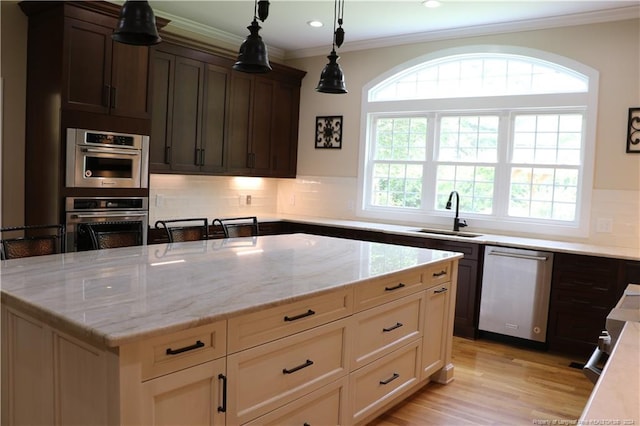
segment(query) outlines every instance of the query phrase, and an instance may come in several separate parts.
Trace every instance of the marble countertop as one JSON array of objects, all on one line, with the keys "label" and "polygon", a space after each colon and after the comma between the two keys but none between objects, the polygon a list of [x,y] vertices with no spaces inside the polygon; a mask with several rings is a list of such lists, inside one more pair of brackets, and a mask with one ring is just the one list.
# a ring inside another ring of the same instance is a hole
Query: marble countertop
[{"label": "marble countertop", "polygon": [[[315,224],[353,229],[368,230],[418,237],[475,243],[489,245],[494,245],[537,250],[546,250],[561,253],[588,255],[640,261],[640,248],[633,248],[597,245],[544,239],[539,239],[478,232],[480,236],[471,238],[452,235],[429,234],[418,232],[419,226],[411,225],[400,225],[350,220],[345,220],[306,216],[286,215],[280,215],[276,217],[258,217],[262,221],[275,221],[284,220],[292,222]],[[465,228],[462,233],[475,231]],[[441,228],[437,225],[432,228]]]},{"label": "marble countertop", "polygon": [[140,339],[185,329],[336,289],[368,279],[445,260],[463,257],[459,253],[302,234],[293,234],[162,244],[63,254],[2,261],[0,271],[0,285],[3,303],[15,307],[40,320],[98,345],[114,347]]}]

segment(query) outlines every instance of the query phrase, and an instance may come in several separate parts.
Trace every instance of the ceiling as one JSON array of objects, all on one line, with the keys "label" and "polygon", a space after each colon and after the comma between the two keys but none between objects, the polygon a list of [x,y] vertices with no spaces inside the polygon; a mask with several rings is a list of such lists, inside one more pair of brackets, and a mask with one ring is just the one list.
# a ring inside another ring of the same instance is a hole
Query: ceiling
[{"label": "ceiling", "polygon": [[[615,20],[640,17],[640,0],[566,0],[493,0],[440,0],[441,6],[437,8],[428,8],[422,5],[422,0],[345,0],[344,5],[344,19],[345,41],[341,51],[393,45],[419,41],[474,35]],[[261,25],[260,34],[270,50],[283,58],[317,55],[330,50],[333,31],[334,1],[330,0],[271,0],[268,18]],[[253,0],[211,1],[181,1],[149,0],[155,14],[172,20],[169,26],[209,34],[239,45],[248,33],[247,27],[253,18],[254,4]],[[325,26],[313,29],[306,23],[311,20],[321,20]]]}]

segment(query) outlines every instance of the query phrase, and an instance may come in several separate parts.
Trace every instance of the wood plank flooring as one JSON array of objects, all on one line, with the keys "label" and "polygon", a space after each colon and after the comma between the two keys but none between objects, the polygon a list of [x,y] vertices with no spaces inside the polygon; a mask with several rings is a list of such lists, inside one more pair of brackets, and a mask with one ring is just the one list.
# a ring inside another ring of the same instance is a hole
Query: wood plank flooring
[{"label": "wood plank flooring", "polygon": [[534,350],[519,348],[487,340],[470,340],[454,337],[453,348],[454,380],[447,385],[430,383],[420,391],[368,424],[372,426],[474,425],[524,425],[547,424],[576,424],[593,388],[593,384],[584,376],[581,369],[568,367],[572,361],[586,361]]}]

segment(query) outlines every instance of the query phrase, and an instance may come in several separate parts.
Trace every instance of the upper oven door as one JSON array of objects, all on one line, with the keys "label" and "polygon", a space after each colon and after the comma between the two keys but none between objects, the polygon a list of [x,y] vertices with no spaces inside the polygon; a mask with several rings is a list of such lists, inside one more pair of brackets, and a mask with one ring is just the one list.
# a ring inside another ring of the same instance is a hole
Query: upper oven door
[{"label": "upper oven door", "polygon": [[67,146],[66,187],[116,188],[146,188],[148,184],[148,136],[119,134],[115,133],[90,131],[79,129],[67,129]]},{"label": "upper oven door", "polygon": [[75,145],[75,165],[73,169],[72,185],[66,186],[79,187],[139,188],[141,181],[140,177],[141,171],[141,151],[131,149],[94,147]]}]

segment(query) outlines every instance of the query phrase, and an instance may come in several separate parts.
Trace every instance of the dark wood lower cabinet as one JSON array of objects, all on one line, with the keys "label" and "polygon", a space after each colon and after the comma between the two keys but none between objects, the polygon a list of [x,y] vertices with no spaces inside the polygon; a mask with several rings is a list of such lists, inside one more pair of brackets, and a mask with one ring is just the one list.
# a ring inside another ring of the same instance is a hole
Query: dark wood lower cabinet
[{"label": "dark wood lower cabinet", "polygon": [[640,262],[633,262],[610,258],[559,253],[555,253],[554,262],[547,337],[549,350],[586,357],[590,355],[597,344],[599,335],[606,326],[606,317],[618,301],[636,268],[640,268]]}]

